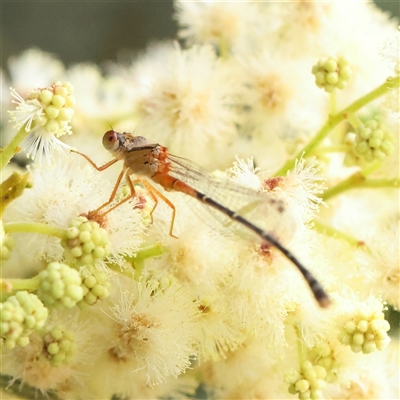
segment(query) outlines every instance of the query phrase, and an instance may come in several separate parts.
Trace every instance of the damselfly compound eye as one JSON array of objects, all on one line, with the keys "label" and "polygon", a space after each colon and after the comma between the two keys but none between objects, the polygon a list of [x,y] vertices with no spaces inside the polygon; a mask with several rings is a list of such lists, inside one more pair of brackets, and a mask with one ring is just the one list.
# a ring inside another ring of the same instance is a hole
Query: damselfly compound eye
[{"label": "damselfly compound eye", "polygon": [[118,135],[117,134],[114,130],[109,130],[111,131],[108,131],[104,134],[102,143],[106,150],[110,151],[114,151],[118,149],[119,145]]}]

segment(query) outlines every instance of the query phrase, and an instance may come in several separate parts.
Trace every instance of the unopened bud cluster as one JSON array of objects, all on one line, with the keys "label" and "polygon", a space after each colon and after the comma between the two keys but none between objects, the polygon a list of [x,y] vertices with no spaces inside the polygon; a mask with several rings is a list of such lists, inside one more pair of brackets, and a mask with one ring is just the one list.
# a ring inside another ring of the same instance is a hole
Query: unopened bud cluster
[{"label": "unopened bud cluster", "polygon": [[44,349],[46,356],[46,358],[50,360],[51,365],[54,367],[58,367],[63,364],[67,365],[71,364],[73,357],[77,350],[77,346],[75,342],[75,336],[73,332],[60,325],[56,325],[48,332],[44,336]]},{"label": "unopened bud cluster", "polygon": [[394,150],[394,136],[385,124],[374,119],[371,119],[357,128],[355,134],[353,151],[356,156],[363,158],[366,162],[383,161],[388,156],[392,154]]},{"label": "unopened bud cluster", "polygon": [[345,323],[338,336],[339,340],[342,344],[349,345],[353,352],[363,352],[364,354],[368,354],[378,350],[382,350],[386,348],[390,341],[390,338],[387,333],[390,328],[388,321],[384,320],[384,312],[375,312],[367,310],[361,310],[354,317]]},{"label": "unopened bud cluster", "polygon": [[110,283],[107,276],[104,272],[98,271],[87,277],[83,278],[82,282],[83,294],[83,302],[93,306],[97,301],[109,297],[110,293],[109,289]]},{"label": "unopened bud cluster", "polygon": [[0,248],[0,260],[5,260],[9,259],[10,255],[15,243],[14,238],[9,234],[5,233],[2,240]]},{"label": "unopened bud cluster", "polygon": [[79,274],[76,270],[65,264],[56,262],[50,262],[46,269],[40,272],[38,276],[40,281],[40,283],[37,294],[46,306],[58,308],[64,307],[69,308],[73,307],[77,303],[83,299],[83,290],[81,286],[81,279]]},{"label": "unopened bud cluster", "polygon": [[9,297],[6,301],[0,304],[0,332],[2,344],[9,349],[19,346],[24,347],[29,344],[29,335],[35,330],[41,329],[44,325],[48,316],[48,310],[39,299],[36,295],[24,291],[20,291],[13,296]]},{"label": "unopened bud cluster", "polygon": [[100,227],[98,223],[94,221],[90,221],[85,217],[81,216],[72,220],[67,231],[67,239],[61,241],[61,245],[65,248],[65,259],[73,261],[76,266],[92,265],[110,254],[111,246],[107,233],[104,229]]},{"label": "unopened bud cluster", "polygon": [[344,57],[330,57],[320,59],[317,64],[312,67],[312,72],[314,75],[316,84],[319,88],[323,88],[326,92],[330,93],[335,89],[344,89],[352,75],[352,71],[349,65],[348,60]]},{"label": "unopened bud cluster", "polygon": [[37,100],[42,105],[43,113],[34,120],[36,124],[43,127],[47,132],[57,135],[63,134],[68,130],[67,127],[74,114],[73,108],[76,101],[72,95],[73,87],[69,82],[63,83],[56,81],[51,86],[40,89],[36,89],[29,94],[27,100]]},{"label": "unopened bud cluster", "polygon": [[326,370],[321,365],[313,366],[309,360],[302,363],[300,371],[293,371],[285,376],[289,384],[288,392],[294,395],[297,394],[299,399],[322,399],[323,395],[321,390],[325,384],[324,380],[326,376]]},{"label": "unopened bud cluster", "polygon": [[323,343],[314,347],[310,350],[309,357],[312,361],[314,365],[318,365],[322,367],[326,370],[326,375],[324,379],[326,382],[331,383],[337,380],[337,369],[335,356],[334,351],[329,343]]}]

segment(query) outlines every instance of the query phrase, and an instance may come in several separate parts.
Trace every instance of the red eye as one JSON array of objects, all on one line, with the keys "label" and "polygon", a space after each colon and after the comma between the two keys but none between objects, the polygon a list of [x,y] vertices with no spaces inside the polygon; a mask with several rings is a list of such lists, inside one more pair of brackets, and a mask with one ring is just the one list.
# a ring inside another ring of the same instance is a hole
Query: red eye
[{"label": "red eye", "polygon": [[116,151],[119,146],[119,144],[118,133],[113,130],[110,130],[105,133],[103,137],[103,145],[107,150],[112,151]]}]

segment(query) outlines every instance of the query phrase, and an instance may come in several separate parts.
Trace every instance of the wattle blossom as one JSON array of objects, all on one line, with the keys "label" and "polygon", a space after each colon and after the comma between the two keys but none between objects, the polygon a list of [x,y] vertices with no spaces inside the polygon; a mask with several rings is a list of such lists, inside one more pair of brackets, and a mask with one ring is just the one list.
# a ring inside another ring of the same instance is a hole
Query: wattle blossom
[{"label": "wattle blossom", "polygon": [[[178,42],[153,43],[146,52],[124,64],[108,63],[105,71],[89,62],[66,68],[57,58],[34,48],[10,59],[8,75],[1,73],[1,86],[14,88],[3,97],[1,107],[8,110],[12,121],[2,121],[4,132],[1,160],[0,256],[2,272],[1,318],[0,325],[3,381],[25,399],[39,393],[65,399],[99,398],[316,399],[389,399],[398,397],[399,340],[394,322],[399,310],[399,101],[398,24],[368,2],[319,1],[233,2],[175,0]],[[22,147],[34,160],[26,169],[19,168],[12,161]],[[109,129],[148,139],[120,135],[114,143],[100,139]],[[179,179],[199,192],[194,199]],[[318,299],[319,286],[330,299]],[[217,210],[200,200],[219,203]],[[121,160],[113,163],[108,148]],[[141,146],[124,152],[132,142]],[[140,175],[149,167],[154,175]],[[171,178],[171,187],[160,178]],[[53,157],[63,148],[63,157]]]}]

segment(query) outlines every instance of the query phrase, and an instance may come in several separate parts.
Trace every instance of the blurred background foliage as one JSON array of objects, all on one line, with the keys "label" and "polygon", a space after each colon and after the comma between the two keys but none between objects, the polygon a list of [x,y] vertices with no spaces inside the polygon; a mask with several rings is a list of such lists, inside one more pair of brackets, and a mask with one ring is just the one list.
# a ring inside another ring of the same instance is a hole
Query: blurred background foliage
[{"label": "blurred background foliage", "polygon": [[[16,55],[31,47],[37,47],[57,56],[67,65],[79,62],[91,61],[97,63],[107,60],[116,60],[129,54],[143,50],[149,42],[169,38],[175,38],[176,26],[172,17],[174,10],[172,0],[160,1],[109,1],[103,2],[88,0],[80,2],[62,1],[53,0],[44,2],[34,1],[2,0],[0,5],[1,19],[1,67],[5,68],[7,60],[11,55]],[[396,0],[375,2],[394,17],[400,17],[400,2]]]}]

